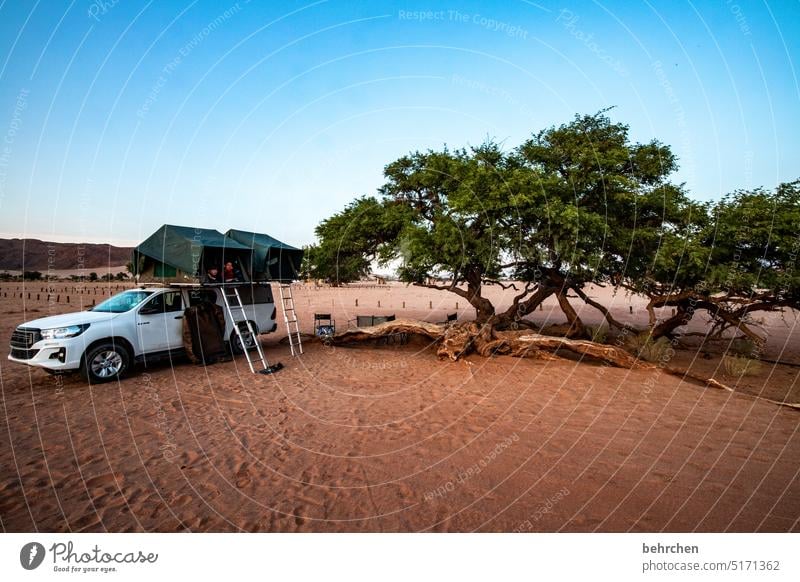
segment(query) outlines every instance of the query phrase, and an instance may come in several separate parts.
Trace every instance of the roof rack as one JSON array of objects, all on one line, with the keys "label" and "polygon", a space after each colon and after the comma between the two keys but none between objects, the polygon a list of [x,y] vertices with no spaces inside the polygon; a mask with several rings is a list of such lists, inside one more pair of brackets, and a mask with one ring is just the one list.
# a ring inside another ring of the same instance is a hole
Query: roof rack
[{"label": "roof rack", "polygon": [[189,282],[185,283],[179,282],[144,282],[137,285],[138,288],[143,289],[150,287],[188,288],[201,287],[208,287],[212,288],[223,287],[236,287],[258,285],[264,285],[277,284],[286,285],[291,284],[290,280],[274,280],[243,281],[229,282]]},{"label": "roof rack", "polygon": [[173,287],[235,287],[257,285],[267,285],[278,281],[261,280],[256,281],[246,281],[224,282],[198,282],[182,283],[178,282],[172,283],[167,283],[168,286]]}]

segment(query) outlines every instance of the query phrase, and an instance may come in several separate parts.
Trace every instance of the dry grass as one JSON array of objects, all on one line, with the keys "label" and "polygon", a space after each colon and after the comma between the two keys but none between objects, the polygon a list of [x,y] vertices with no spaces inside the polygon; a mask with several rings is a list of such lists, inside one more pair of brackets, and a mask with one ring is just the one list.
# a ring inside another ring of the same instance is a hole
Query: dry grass
[{"label": "dry grass", "polygon": [[761,371],[762,365],[760,361],[740,355],[729,355],[727,354],[722,356],[722,362],[726,377],[739,378],[747,376],[757,376]]}]

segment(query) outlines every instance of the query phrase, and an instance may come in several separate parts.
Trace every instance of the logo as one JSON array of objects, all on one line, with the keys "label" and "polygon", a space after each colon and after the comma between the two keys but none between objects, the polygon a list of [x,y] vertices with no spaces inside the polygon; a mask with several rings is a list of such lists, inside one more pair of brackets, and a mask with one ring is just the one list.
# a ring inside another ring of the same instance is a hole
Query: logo
[{"label": "logo", "polygon": [[43,545],[37,542],[30,542],[23,546],[20,552],[20,562],[23,568],[27,570],[33,570],[40,566],[44,559],[45,555],[45,549]]}]

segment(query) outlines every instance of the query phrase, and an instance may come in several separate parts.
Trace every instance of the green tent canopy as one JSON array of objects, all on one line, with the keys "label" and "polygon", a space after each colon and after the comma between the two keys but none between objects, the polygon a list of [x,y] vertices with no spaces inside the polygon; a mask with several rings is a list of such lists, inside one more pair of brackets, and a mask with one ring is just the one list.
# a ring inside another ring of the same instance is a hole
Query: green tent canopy
[{"label": "green tent canopy", "polygon": [[133,254],[134,275],[143,280],[154,280],[174,282],[187,281],[201,281],[207,270],[212,266],[220,268],[225,261],[233,261],[249,280],[247,269],[252,262],[253,251],[247,246],[215,230],[171,225],[164,225],[134,249]]},{"label": "green tent canopy", "polygon": [[277,280],[284,281],[294,280],[298,278],[304,251],[291,246],[276,239],[266,234],[231,229],[226,232],[226,236],[252,250],[252,263],[248,266],[255,279]]}]

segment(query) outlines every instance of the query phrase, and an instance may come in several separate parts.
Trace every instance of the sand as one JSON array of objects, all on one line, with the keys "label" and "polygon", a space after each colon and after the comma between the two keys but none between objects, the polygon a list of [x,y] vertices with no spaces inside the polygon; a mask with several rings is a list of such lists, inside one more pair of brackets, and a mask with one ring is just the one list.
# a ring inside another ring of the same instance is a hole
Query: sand
[{"label": "sand", "polygon": [[[800,413],[752,398],[753,393],[798,402],[798,366],[765,364],[759,375],[741,382],[723,376],[717,354],[679,351],[672,364],[694,367],[735,387],[736,393],[707,388],[655,370],[621,370],[588,362],[469,357],[461,362],[441,362],[423,341],[401,346],[334,348],[307,342],[304,356],[292,358],[279,333],[261,338],[270,362],[281,361],[286,367],[273,377],[251,375],[243,358],[205,368],[182,361],[137,370],[121,382],[89,388],[78,375],[59,378],[0,359],[1,417],[0,525],[4,531],[612,531],[800,531]],[[310,332],[313,312],[332,312],[341,330],[355,315],[392,314],[438,321],[457,309],[455,295],[389,284],[345,289],[302,287],[295,294],[303,328]],[[8,338],[14,326],[34,317],[73,310],[76,303],[29,300],[12,283],[0,286],[0,336]],[[797,329],[790,313],[785,320],[774,314],[763,322],[770,339],[766,358],[800,364]],[[640,325],[646,321],[641,299],[617,297],[614,313]],[[538,323],[563,321],[550,302],[533,317]],[[467,318],[471,311],[459,300],[458,316]]]}]

